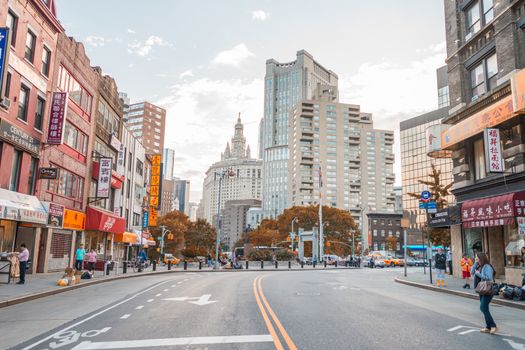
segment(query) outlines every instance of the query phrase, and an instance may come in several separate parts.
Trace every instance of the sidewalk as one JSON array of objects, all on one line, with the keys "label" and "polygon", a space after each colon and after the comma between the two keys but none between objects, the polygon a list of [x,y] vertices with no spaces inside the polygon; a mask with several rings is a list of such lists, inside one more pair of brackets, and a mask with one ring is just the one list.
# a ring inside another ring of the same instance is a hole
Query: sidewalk
[{"label": "sidewalk", "polygon": [[[416,287],[455,295],[473,299],[479,299],[478,293],[474,292],[472,278],[470,281],[471,289],[466,289],[462,288],[465,283],[465,280],[456,278],[447,274],[445,276],[445,287],[437,287],[435,283],[435,271],[432,269],[433,285],[430,284],[429,273],[428,267],[426,270],[426,274],[424,274],[422,269],[416,268],[419,270],[415,271],[410,269],[407,277],[401,276],[394,279],[397,282]],[[499,296],[495,296],[492,302],[498,304],[525,310],[525,301],[514,301],[505,299]]]}]

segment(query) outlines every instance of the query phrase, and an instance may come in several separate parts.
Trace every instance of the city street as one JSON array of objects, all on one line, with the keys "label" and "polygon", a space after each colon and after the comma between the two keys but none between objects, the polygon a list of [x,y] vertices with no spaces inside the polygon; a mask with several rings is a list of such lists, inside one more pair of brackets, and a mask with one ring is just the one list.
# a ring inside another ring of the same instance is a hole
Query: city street
[{"label": "city street", "polygon": [[421,347],[429,349],[525,349],[525,337],[523,330],[525,314],[522,310],[492,305],[493,314],[501,330],[499,335],[480,334],[482,319],[477,301],[411,287],[393,282],[393,278],[402,274],[402,269],[368,270],[351,270],[220,272],[207,272],[147,277],[105,283],[5,308],[0,311],[0,342],[2,348],[25,349],[134,349],[146,348],[165,349],[174,348],[197,349],[403,349]]}]

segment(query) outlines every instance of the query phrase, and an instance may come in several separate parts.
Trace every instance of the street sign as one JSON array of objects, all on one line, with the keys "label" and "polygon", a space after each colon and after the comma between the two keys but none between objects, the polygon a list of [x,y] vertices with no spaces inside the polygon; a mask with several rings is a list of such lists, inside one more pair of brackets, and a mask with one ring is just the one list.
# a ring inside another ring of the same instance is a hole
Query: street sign
[{"label": "street sign", "polygon": [[433,201],[429,201],[427,204],[428,209],[436,209],[437,207],[437,203]]},{"label": "street sign", "polygon": [[425,201],[425,202],[430,200],[431,196],[431,193],[428,191],[423,191],[421,194],[421,200]]},{"label": "street sign", "polygon": [[419,204],[419,209],[426,209],[426,202],[420,201]]}]

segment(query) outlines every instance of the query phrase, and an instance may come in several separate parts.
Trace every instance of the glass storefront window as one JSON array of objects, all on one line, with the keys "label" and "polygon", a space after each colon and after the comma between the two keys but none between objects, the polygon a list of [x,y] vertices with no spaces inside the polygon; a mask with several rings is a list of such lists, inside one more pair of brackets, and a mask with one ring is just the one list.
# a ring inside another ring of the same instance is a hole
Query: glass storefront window
[{"label": "glass storefront window", "polygon": [[474,259],[476,252],[483,252],[483,228],[467,228],[464,232],[464,253],[466,253],[469,258]]},{"label": "glass storefront window", "polygon": [[521,266],[521,248],[525,246],[525,236],[518,234],[518,230],[517,226],[510,226],[506,225],[504,231],[504,240],[505,246],[506,266],[509,267],[517,267]]}]

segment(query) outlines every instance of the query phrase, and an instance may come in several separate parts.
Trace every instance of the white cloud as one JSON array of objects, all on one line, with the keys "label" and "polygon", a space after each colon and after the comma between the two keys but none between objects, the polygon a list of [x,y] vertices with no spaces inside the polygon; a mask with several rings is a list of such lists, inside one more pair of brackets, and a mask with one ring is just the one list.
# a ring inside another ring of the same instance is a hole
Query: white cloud
[{"label": "white cloud", "polygon": [[136,34],[136,31],[132,29],[129,29],[128,27],[127,32],[127,33],[132,34]]},{"label": "white cloud", "polygon": [[129,63],[128,66],[128,68],[132,68],[136,65],[133,63]]},{"label": "white cloud", "polygon": [[373,113],[374,128],[395,130],[396,177],[396,182],[400,183],[401,178],[400,169],[399,122],[414,117],[429,111],[437,109],[436,69],[444,65],[445,55],[444,51],[445,47],[439,44],[428,48],[429,56],[400,66],[387,61],[376,63],[367,63],[360,66],[356,74],[350,77],[342,77],[339,83],[340,101],[359,104],[363,112],[369,112]]},{"label": "white cloud", "polygon": [[194,75],[192,71],[193,70],[187,70],[183,72],[179,75],[180,80],[181,79],[183,79],[187,77],[193,77]]},{"label": "white cloud", "polygon": [[147,57],[151,52],[154,47],[170,46],[170,44],[162,38],[158,36],[152,35],[147,38],[144,42],[138,41],[136,40],[129,44],[128,45],[128,53],[135,54],[141,57]]},{"label": "white cloud", "polygon": [[111,39],[107,39],[103,37],[90,35],[86,37],[85,40],[86,45],[88,45],[94,47],[101,47],[105,45],[106,43],[111,42]]},{"label": "white cloud", "polygon": [[253,56],[255,56],[247,47],[244,43],[242,43],[237,45],[233,48],[229,50],[225,50],[218,53],[212,61],[211,60],[212,65],[224,65],[237,67],[241,65],[244,61]]},{"label": "white cloud", "polygon": [[234,125],[239,111],[245,126],[245,135],[252,150],[252,154],[256,154],[258,133],[257,128],[263,109],[262,103],[263,79],[245,80],[238,79],[224,80],[212,80],[205,78],[187,82],[183,82],[171,87],[169,95],[156,102],[167,109],[167,121],[165,146],[176,149],[176,175],[191,179],[192,195],[197,196],[191,200],[197,200],[202,188],[202,184],[205,172],[209,166],[220,159],[220,154],[234,133]]},{"label": "white cloud", "polygon": [[262,10],[254,10],[256,11],[252,11],[252,19],[255,20],[264,21],[268,18],[270,14],[269,13]]}]

